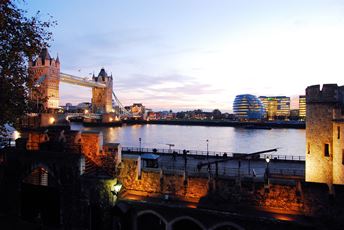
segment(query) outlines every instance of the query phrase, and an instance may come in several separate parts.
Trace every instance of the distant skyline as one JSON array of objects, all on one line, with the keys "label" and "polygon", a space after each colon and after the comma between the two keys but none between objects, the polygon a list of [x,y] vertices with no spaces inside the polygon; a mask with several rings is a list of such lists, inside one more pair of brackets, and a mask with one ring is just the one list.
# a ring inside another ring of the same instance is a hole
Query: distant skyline
[{"label": "distant skyline", "polygon": [[[92,73],[97,74],[103,66],[108,73],[114,75],[114,90],[123,104],[142,103],[147,107],[156,110],[176,110],[197,109],[231,111],[234,98],[237,94],[272,95],[283,95],[295,98],[304,92],[307,86],[315,84],[334,83],[343,84],[344,68],[344,1],[301,1],[230,1],[224,0],[204,1],[200,0],[186,1],[116,1],[112,0],[100,1],[34,1],[16,4],[32,13],[40,9],[43,20],[49,13],[59,24],[52,30],[54,39],[51,43],[50,54],[55,57],[58,52],[61,63],[61,71],[83,77],[91,77]],[[91,89],[61,83],[60,88],[61,105],[67,102],[77,103],[91,100]]]}]

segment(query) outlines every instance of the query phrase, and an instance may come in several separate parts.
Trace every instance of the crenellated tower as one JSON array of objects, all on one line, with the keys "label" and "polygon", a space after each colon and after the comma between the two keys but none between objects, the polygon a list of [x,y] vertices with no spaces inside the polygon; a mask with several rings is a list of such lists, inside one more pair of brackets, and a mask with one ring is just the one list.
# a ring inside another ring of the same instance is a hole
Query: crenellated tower
[{"label": "crenellated tower", "polygon": [[30,92],[30,99],[38,104],[42,105],[44,111],[54,110],[58,108],[59,104],[59,93],[60,71],[60,62],[58,56],[56,59],[52,58],[49,53],[47,48],[43,48],[41,52],[37,58],[33,61],[29,61],[29,78],[33,86]]},{"label": "crenellated tower", "polygon": [[344,100],[344,86],[339,86],[336,84],[324,84],[321,90],[319,85],[315,85],[307,87],[306,92],[306,166],[306,181],[311,182],[324,183],[329,184],[331,189],[332,184],[344,184],[344,137],[343,133],[344,127],[344,118],[343,114]]},{"label": "crenellated tower", "polygon": [[112,75],[110,76],[109,77],[104,68],[102,68],[99,73],[97,77],[93,75],[93,81],[105,84],[107,88],[100,88],[94,87],[92,90],[92,112],[95,113],[111,113],[112,111],[112,96],[113,80]]}]

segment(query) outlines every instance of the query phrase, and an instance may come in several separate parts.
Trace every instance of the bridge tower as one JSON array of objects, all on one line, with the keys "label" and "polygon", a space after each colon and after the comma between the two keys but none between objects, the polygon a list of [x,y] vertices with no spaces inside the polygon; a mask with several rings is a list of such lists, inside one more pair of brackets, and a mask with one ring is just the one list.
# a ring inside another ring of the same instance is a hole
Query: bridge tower
[{"label": "bridge tower", "polygon": [[29,69],[28,67],[29,74],[29,78],[33,85],[33,88],[30,92],[30,99],[35,102],[37,102],[37,108],[39,104],[43,106],[42,110],[47,111],[57,109],[59,105],[59,93],[60,71],[60,65],[59,58],[53,59],[50,55],[47,48],[43,48],[41,52],[38,57],[34,60],[29,62]]},{"label": "bridge tower", "polygon": [[111,113],[112,111],[112,98],[113,80],[112,76],[113,75],[109,76],[108,75],[103,67],[96,78],[93,74],[93,81],[105,84],[108,87],[104,88],[93,87],[92,92],[92,112],[95,113]]}]

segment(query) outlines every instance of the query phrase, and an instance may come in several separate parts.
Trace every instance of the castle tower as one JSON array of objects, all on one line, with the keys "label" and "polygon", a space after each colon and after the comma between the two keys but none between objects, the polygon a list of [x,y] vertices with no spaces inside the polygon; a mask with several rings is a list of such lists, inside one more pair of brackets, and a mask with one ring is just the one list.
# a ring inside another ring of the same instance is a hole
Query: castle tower
[{"label": "castle tower", "polygon": [[344,137],[343,132],[344,125],[341,113],[341,109],[344,105],[344,86],[340,87],[336,84],[324,84],[322,90],[320,90],[320,85],[309,86],[306,90],[306,151],[306,181],[311,182],[325,183],[329,185],[336,184],[344,184],[344,145],[343,141]]},{"label": "castle tower", "polygon": [[92,112],[95,113],[108,113],[112,112],[112,96],[113,80],[112,76],[108,76],[104,68],[102,68],[97,77],[93,76],[93,81],[101,83],[106,84],[107,88],[100,88],[94,87],[92,90]]},{"label": "castle tower", "polygon": [[29,72],[29,78],[34,88],[30,92],[30,99],[38,104],[42,105],[45,111],[57,109],[59,105],[59,96],[60,68],[60,64],[58,56],[56,60],[50,56],[47,48],[43,48],[39,56],[34,61],[30,61],[28,70]]}]

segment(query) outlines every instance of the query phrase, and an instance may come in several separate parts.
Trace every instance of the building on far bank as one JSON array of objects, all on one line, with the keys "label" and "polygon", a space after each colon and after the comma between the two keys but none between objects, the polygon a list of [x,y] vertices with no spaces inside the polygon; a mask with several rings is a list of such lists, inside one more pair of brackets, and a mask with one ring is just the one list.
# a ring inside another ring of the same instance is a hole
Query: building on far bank
[{"label": "building on far bank", "polygon": [[133,105],[128,108],[130,108],[129,110],[132,114],[134,119],[146,119],[145,117],[146,113],[145,112],[145,105],[144,107],[142,103],[134,103]]},{"label": "building on far bank", "polygon": [[287,119],[290,115],[290,97],[282,96],[260,96],[259,98],[260,100],[263,104],[265,108],[266,112],[266,116],[268,120],[283,119]]},{"label": "building on far bank", "polygon": [[299,98],[299,117],[301,120],[305,120],[306,116],[306,96],[304,95],[300,95]]},{"label": "building on far bank", "polygon": [[290,113],[289,119],[292,120],[299,120],[299,109],[292,109],[291,108]]},{"label": "building on far bank", "polygon": [[237,95],[234,101],[233,106],[233,110],[236,117],[241,120],[259,120],[264,118],[265,110],[263,105],[261,102],[256,96],[248,94],[244,94],[240,95]]}]

